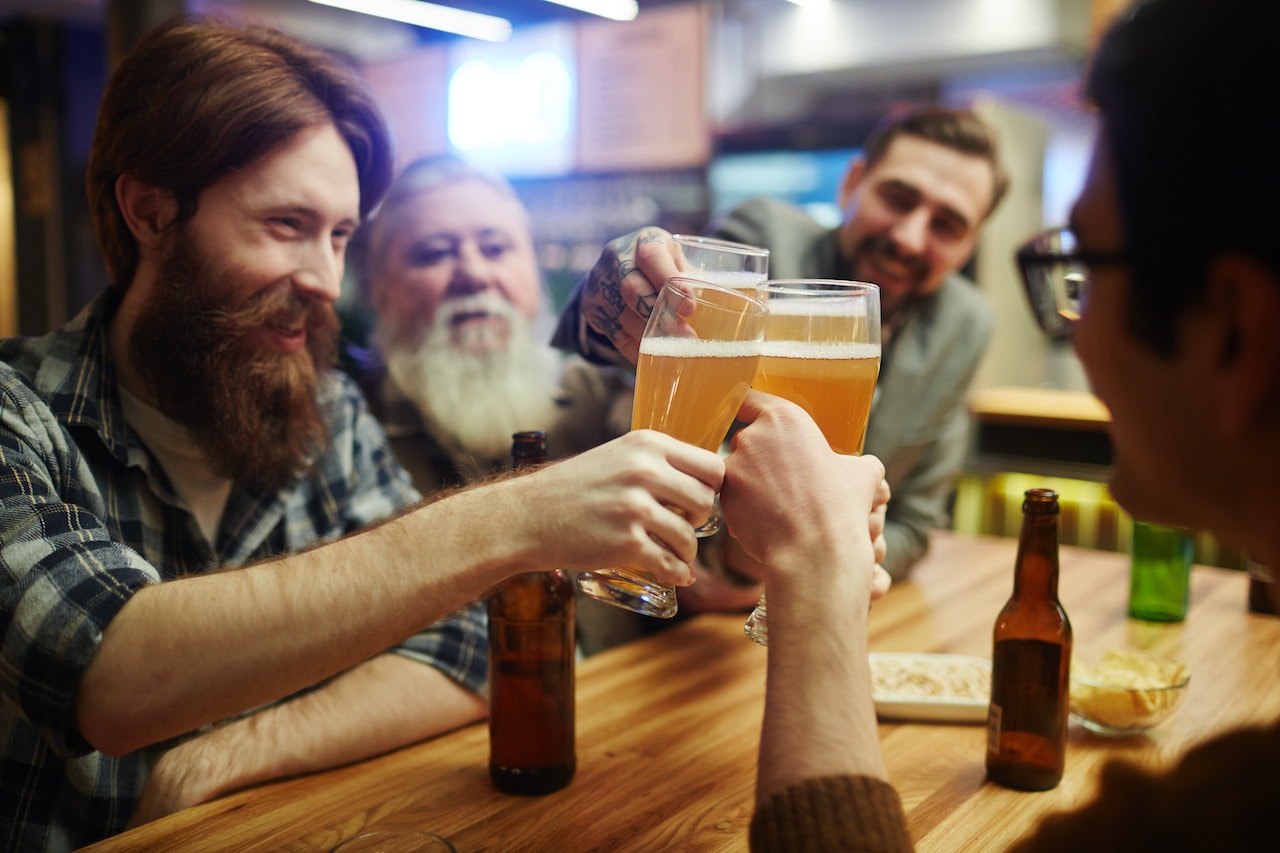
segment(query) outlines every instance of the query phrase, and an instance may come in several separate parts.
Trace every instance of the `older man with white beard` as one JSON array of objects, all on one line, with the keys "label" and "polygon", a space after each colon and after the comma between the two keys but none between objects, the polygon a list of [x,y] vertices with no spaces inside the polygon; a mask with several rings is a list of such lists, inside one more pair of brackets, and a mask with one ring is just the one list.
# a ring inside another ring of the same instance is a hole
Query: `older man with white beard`
[{"label": "older man with white beard", "polygon": [[[372,351],[365,353],[362,386],[397,455],[421,493],[471,481],[510,466],[511,433],[522,430],[546,430],[550,458],[579,453],[626,432],[630,428],[633,376],[629,370],[595,366],[578,357],[565,357],[546,343],[552,320],[540,276],[526,210],[507,180],[446,154],[417,160],[402,171],[363,236],[366,254],[364,296],[375,313]],[[579,639],[584,652],[591,653],[636,636],[652,626],[651,621],[584,597],[579,608]],[[704,571],[698,584],[680,592],[683,610],[750,608],[758,586],[735,587]]]},{"label": "older man with white beard", "polygon": [[433,321],[416,345],[399,336],[385,344],[387,376],[395,389],[401,389],[456,467],[471,478],[493,467],[503,468],[509,460],[512,433],[536,425],[549,425],[559,417],[561,362],[549,348],[535,344],[528,321],[506,299],[490,290],[472,295],[448,296],[437,311]]}]

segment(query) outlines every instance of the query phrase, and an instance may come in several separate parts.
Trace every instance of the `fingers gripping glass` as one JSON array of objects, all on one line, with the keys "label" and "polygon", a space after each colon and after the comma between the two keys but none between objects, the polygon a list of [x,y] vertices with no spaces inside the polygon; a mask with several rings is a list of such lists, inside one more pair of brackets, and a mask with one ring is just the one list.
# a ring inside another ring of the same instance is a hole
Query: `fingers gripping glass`
[{"label": "fingers gripping glass", "polygon": [[1076,236],[1070,228],[1062,227],[1045,231],[1032,238],[1017,250],[1016,257],[1029,303],[1036,321],[1048,336],[1057,340],[1069,339],[1075,324],[1085,309],[1089,295],[1091,266],[1126,263],[1126,258],[1120,252],[1089,252],[1078,249]]},{"label": "fingers gripping glass", "polygon": [[[767,279],[769,252],[766,248],[698,235],[673,234],[672,239],[677,249],[678,265],[683,275],[724,287],[754,292],[755,285]],[[707,522],[696,530],[700,538],[719,532],[722,520],[717,496],[715,506]]]}]

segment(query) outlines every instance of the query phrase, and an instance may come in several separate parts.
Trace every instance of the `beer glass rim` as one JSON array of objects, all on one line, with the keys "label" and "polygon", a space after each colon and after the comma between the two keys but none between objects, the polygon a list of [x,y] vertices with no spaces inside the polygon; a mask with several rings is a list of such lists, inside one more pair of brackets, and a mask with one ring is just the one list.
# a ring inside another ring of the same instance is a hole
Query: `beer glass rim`
[{"label": "beer glass rim", "polygon": [[879,296],[879,286],[873,283],[849,280],[821,279],[778,279],[759,282],[755,287],[756,292],[778,293],[792,295],[806,295],[821,294],[850,296],[854,295]]},{"label": "beer glass rim", "polygon": [[732,253],[752,256],[769,257],[770,251],[766,248],[718,238],[676,233],[672,235],[672,239],[678,243],[694,245],[701,245]]},{"label": "beer glass rim", "polygon": [[[739,298],[749,304],[751,314],[768,314],[768,308],[767,303],[746,290],[728,287],[701,279],[694,275],[680,274],[668,277],[664,282],[660,290],[665,290],[672,281],[689,282],[696,285],[700,289],[707,289],[719,292],[734,298]],[[699,293],[686,291],[685,295],[695,301],[717,307],[724,307],[710,302],[701,297]]]}]

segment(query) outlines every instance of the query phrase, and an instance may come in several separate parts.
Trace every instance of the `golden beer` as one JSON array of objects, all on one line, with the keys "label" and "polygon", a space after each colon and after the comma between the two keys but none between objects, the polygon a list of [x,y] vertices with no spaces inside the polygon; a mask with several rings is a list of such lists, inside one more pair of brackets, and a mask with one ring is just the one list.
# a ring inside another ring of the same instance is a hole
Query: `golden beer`
[{"label": "golden beer", "polygon": [[753,383],[756,389],[788,399],[805,409],[815,421],[835,453],[861,454],[880,364],[880,347],[866,343],[816,343],[801,341],[766,341]]},{"label": "golden beer", "polygon": [[[849,455],[861,454],[881,360],[878,287],[862,283],[827,280],[793,280],[764,283],[756,291],[766,300],[770,311],[765,323],[765,342],[753,387],[797,403],[813,418],[834,452]],[[764,592],[744,627],[748,638],[768,646],[766,596]]]},{"label": "golden beer", "polygon": [[[763,340],[766,306],[747,291],[727,288],[686,276],[672,276],[664,283],[652,308],[640,343],[633,408],[632,429],[655,429],[685,443],[711,451],[717,449],[747,393],[757,368]],[[649,579],[635,563],[581,573],[577,579],[581,591],[604,602],[652,616],[670,618],[678,609],[675,588]],[[693,531],[698,537],[715,533],[720,522],[716,515]]]},{"label": "golden beer", "polygon": [[866,300],[846,298],[839,294],[796,299],[777,295],[770,297],[763,352],[752,387],[786,398],[805,409],[816,422],[834,451],[845,454],[861,453],[879,369],[881,350],[877,335],[872,335]]},{"label": "golden beer", "polygon": [[760,342],[712,340],[684,337],[646,337],[641,340],[634,401],[632,429],[651,428],[707,450],[718,448],[750,387],[759,361]]}]

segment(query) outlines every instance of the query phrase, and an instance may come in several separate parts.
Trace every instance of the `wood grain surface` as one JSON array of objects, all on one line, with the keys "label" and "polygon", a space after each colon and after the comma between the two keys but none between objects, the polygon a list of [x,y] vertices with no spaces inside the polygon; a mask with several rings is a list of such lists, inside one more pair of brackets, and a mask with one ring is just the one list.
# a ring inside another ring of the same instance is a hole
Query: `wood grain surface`
[{"label": "wood grain surface", "polygon": [[[578,772],[566,790],[538,797],[507,796],[494,789],[487,776],[487,728],[482,722],[359,764],[247,790],[189,809],[86,848],[95,851],[324,851],[365,829],[408,824],[444,835],[461,851],[745,851],[752,807],[756,754],[762,713],[766,651],[743,637],[741,615],[704,615],[580,663],[578,685]],[[889,772],[902,797],[919,851],[1001,850],[1048,812],[1070,808],[1091,798],[1100,764],[1115,758],[1164,767],[1191,745],[1226,728],[1280,718],[1280,618],[1251,615],[1246,610],[1247,579],[1242,572],[1198,566],[1193,570],[1191,610],[1184,624],[1156,625],[1127,619],[1128,559],[1121,553],[1062,548],[1060,596],[1072,622],[1077,643],[1126,644],[1157,650],[1188,661],[1192,674],[1187,697],[1173,718],[1144,736],[1116,739],[1096,735],[1072,722],[1064,780],[1053,791],[1025,794],[987,783],[984,768],[985,729],[980,725],[882,721],[880,729]],[[938,533],[910,582],[900,584],[871,608],[871,650],[991,655],[991,625],[1011,589],[1016,540]]]}]

